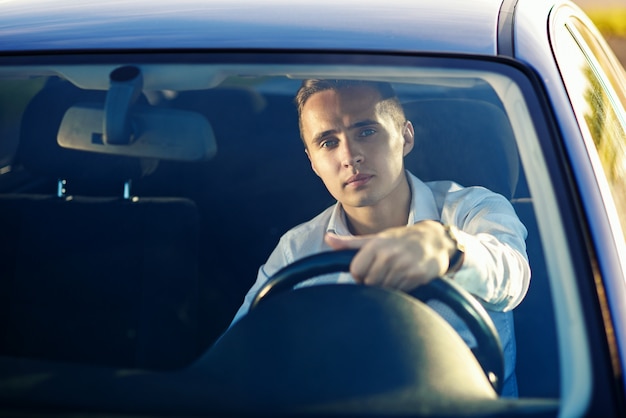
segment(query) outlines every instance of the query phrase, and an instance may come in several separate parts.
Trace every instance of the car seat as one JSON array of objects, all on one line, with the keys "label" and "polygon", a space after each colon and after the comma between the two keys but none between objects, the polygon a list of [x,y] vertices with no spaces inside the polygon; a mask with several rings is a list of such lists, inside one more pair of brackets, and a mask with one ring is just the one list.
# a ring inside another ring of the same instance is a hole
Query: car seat
[{"label": "car seat", "polygon": [[32,181],[19,192],[0,195],[0,228],[3,232],[0,257],[0,355],[58,361],[150,369],[170,369],[184,366],[192,361],[198,353],[198,235],[198,212],[194,202],[186,198],[132,196],[130,185],[153,171],[159,161],[86,152],[61,148],[57,143],[56,135],[65,110],[78,101],[104,102],[105,92],[80,90],[66,81],[52,79],[30,103],[23,115],[17,163],[32,175]]}]

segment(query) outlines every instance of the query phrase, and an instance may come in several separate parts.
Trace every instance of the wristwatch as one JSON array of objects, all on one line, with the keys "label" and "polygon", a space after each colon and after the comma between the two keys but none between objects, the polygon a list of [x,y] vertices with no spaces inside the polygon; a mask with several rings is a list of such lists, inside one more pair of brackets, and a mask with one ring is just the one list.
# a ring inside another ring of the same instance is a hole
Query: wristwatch
[{"label": "wristwatch", "polygon": [[449,238],[454,242],[455,246],[455,250],[449,260],[449,265],[447,270],[444,276],[451,279],[455,276],[453,275],[458,272],[461,268],[463,264],[465,256],[465,247],[461,244],[457,238],[457,228],[453,226],[442,223],[445,231]]}]

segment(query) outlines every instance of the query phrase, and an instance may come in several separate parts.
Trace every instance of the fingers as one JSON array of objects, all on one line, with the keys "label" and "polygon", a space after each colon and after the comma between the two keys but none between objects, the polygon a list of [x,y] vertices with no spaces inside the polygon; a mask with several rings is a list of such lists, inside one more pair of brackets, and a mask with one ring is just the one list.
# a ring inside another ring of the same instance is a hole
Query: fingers
[{"label": "fingers", "polygon": [[[333,233],[327,233],[325,237],[325,242],[332,248],[336,250],[347,249],[362,249],[355,256],[352,261],[350,267],[350,273],[358,283],[364,283],[366,278],[369,276],[367,274],[370,270],[370,264],[367,260],[371,260],[368,255],[369,251],[363,251],[363,247],[373,240],[376,236],[340,236]],[[371,277],[366,284],[377,284]]]},{"label": "fingers", "polygon": [[350,270],[356,280],[367,285],[375,285],[407,291],[427,282],[432,278],[423,259],[409,249],[404,247],[394,239],[380,239],[371,241],[360,250],[353,260]]},{"label": "fingers", "polygon": [[363,284],[382,286],[407,291],[411,290],[420,285],[428,282],[439,275],[441,268],[440,264],[444,263],[447,259],[445,254],[432,246],[432,239],[424,239],[423,232],[416,231],[406,228],[395,228],[376,235],[346,237],[328,233],[325,238],[326,243],[334,249],[360,249],[352,261],[350,268],[350,272],[356,281]]}]

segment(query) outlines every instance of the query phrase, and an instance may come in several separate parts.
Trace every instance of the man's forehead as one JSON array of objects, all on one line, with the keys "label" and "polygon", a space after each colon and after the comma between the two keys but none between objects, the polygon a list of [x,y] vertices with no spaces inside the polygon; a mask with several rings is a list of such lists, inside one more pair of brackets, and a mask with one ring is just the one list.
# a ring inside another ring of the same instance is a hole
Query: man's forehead
[{"label": "man's forehead", "polygon": [[333,89],[323,90],[312,95],[311,98],[320,95],[331,96],[335,98],[336,100],[341,101],[367,100],[376,102],[381,100],[381,96],[377,89],[373,87],[364,85],[352,85],[350,86],[345,86],[338,89]]},{"label": "man's forehead", "polygon": [[304,105],[302,111],[304,116],[312,113],[319,117],[323,117],[323,115],[341,117],[357,116],[360,114],[370,117],[377,112],[377,103],[381,101],[381,97],[377,90],[366,86],[352,86],[334,90],[326,90],[314,93]]}]

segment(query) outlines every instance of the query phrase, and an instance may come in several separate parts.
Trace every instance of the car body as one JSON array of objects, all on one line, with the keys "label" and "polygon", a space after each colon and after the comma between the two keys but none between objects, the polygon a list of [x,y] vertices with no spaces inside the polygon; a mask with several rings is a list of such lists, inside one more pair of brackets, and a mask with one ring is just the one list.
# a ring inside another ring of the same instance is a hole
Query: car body
[{"label": "car body", "polygon": [[[518,416],[623,416],[626,412],[626,72],[586,15],[571,2],[554,0],[436,0],[372,2],[206,1],[32,1],[0,2],[0,219],[2,234],[0,269],[0,416],[236,416],[241,415]],[[230,321],[281,235],[333,203],[303,153],[293,95],[305,78],[351,78],[392,82],[418,130],[419,148],[407,157],[407,167],[424,180],[452,179],[465,186],[483,185],[507,197],[528,229],[527,248],[533,277],[526,298],[515,310],[519,399],[498,397],[467,348],[452,341],[437,347],[442,325],[423,325],[420,318],[432,318],[423,304],[398,292],[337,286],[284,291],[230,328]],[[412,324],[424,334],[417,337],[397,323]],[[425,355],[433,345],[441,362]],[[410,378],[400,372],[416,369]]]}]

